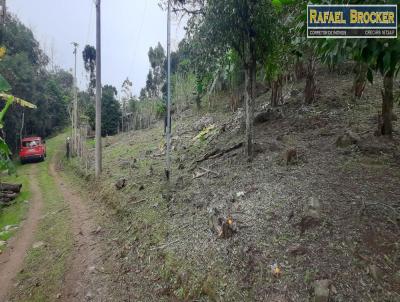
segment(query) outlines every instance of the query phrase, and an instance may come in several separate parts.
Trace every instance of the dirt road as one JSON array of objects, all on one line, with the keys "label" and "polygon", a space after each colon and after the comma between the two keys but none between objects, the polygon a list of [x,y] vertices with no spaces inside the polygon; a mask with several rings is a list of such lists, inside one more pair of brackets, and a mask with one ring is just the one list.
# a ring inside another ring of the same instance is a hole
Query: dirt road
[{"label": "dirt road", "polygon": [[23,267],[24,259],[28,250],[31,246],[33,242],[36,229],[40,220],[43,204],[41,191],[40,191],[37,179],[38,171],[37,166],[32,165],[30,172],[30,188],[32,195],[30,202],[30,206],[26,220],[21,225],[17,235],[10,240],[7,248],[4,253],[0,254],[0,301],[5,301],[9,292],[13,285],[15,277]]},{"label": "dirt road", "polygon": [[[67,259],[66,271],[59,281],[62,285],[57,296],[58,301],[107,301],[107,276],[104,272],[101,257],[102,249],[99,243],[101,239],[101,230],[95,222],[90,209],[90,203],[83,199],[73,187],[63,181],[58,168],[60,153],[56,153],[50,160],[48,172],[44,169],[39,169],[38,164],[32,164],[29,171],[30,189],[32,196],[26,220],[22,223],[16,236],[9,241],[8,248],[0,256],[0,301],[7,301],[7,298],[13,299],[13,286],[16,281],[15,279],[19,272],[24,269],[24,260],[28,251],[34,243],[36,232],[41,221],[41,217],[48,215],[45,205],[47,201],[43,199],[45,195],[38,183],[40,173],[48,173],[54,179],[55,185],[54,189],[60,192],[63,201],[70,210],[71,233],[73,237],[73,246]],[[47,258],[38,259],[46,269]],[[52,272],[52,267],[48,267],[48,271]],[[42,283],[41,279],[34,282]]]},{"label": "dirt road", "polygon": [[101,249],[99,245],[100,229],[95,223],[88,207],[88,203],[84,201],[80,195],[73,188],[63,181],[57,170],[58,154],[53,159],[50,165],[50,174],[54,179],[62,195],[65,202],[69,204],[71,212],[71,218],[72,232],[74,239],[73,250],[69,262],[69,269],[66,273],[61,298],[62,301],[83,301],[87,300],[102,301],[106,301],[107,286],[104,280],[106,277],[102,272]]}]

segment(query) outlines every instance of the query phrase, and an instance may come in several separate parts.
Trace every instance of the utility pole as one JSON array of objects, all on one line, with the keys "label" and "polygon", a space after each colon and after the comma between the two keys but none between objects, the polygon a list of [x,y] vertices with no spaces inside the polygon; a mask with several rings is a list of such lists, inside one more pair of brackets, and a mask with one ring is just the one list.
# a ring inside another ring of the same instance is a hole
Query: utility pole
[{"label": "utility pole", "polygon": [[121,123],[121,132],[124,133],[124,123],[125,107],[125,101],[123,100],[122,99],[120,95],[119,101],[122,107]]},{"label": "utility pole", "polygon": [[3,43],[4,39],[5,30],[6,16],[6,0],[0,0],[0,28],[0,45]]},{"label": "utility pole", "polygon": [[95,137],[95,172],[96,178],[100,177],[102,170],[102,155],[101,130],[101,94],[102,90],[101,83],[101,0],[96,0],[96,114]]},{"label": "utility pole", "polygon": [[167,146],[166,155],[166,177],[168,181],[170,179],[171,169],[171,154],[170,156],[171,148],[171,0],[168,0],[167,26],[167,59],[168,63],[167,78],[167,121],[166,142]]},{"label": "utility pole", "polygon": [[0,22],[3,24],[1,25],[5,24],[6,18],[6,0],[0,0]]},{"label": "utility pole", "polygon": [[74,42],[71,43],[74,47],[74,51],[73,53],[75,57],[74,72],[74,95],[72,120],[73,124],[72,126],[73,134],[73,147],[72,145],[73,154],[76,155],[78,154],[78,124],[78,109],[77,102],[78,104],[77,95],[77,53],[78,43]]}]

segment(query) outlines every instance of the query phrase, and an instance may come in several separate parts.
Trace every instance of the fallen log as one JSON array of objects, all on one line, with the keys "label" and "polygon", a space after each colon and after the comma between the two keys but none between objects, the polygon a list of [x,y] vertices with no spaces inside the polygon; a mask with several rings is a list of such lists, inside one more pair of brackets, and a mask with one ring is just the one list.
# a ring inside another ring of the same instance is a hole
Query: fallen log
[{"label": "fallen log", "polygon": [[10,191],[15,193],[19,193],[21,191],[22,185],[23,184],[14,184],[4,183],[0,183],[0,191]]},{"label": "fallen log", "polygon": [[201,177],[209,173],[206,171],[204,172],[198,172],[193,175],[193,179],[196,179]]},{"label": "fallen log", "polygon": [[214,150],[205,154],[201,159],[196,161],[198,163],[202,162],[212,157],[213,156],[214,156],[220,152],[220,148],[219,150],[218,148]]},{"label": "fallen log", "polygon": [[0,200],[3,200],[5,198],[9,198],[13,200],[14,199],[19,195],[16,193],[11,192],[11,194],[8,190],[7,192],[0,192]]},{"label": "fallen log", "polygon": [[219,177],[220,175],[220,174],[216,172],[209,169],[208,169],[201,167],[200,168],[200,169],[208,173],[213,174],[214,174],[214,175]]},{"label": "fallen log", "polygon": [[239,143],[238,143],[228,148],[221,151],[222,154],[220,155],[226,154],[224,153],[228,153],[237,149],[241,148],[244,144],[245,143],[241,142]]},{"label": "fallen log", "polygon": [[243,142],[240,142],[228,148],[222,150],[218,149],[218,148],[206,154],[200,159],[195,162],[200,163],[209,159],[212,159],[220,157],[227,153],[229,153],[237,149],[241,148],[244,144]]},{"label": "fallen log", "polygon": [[216,176],[217,177],[221,176],[220,175],[220,174],[214,171],[201,167],[199,168],[204,171],[202,172],[197,172],[193,175],[193,179],[199,178],[208,174],[212,174]]}]

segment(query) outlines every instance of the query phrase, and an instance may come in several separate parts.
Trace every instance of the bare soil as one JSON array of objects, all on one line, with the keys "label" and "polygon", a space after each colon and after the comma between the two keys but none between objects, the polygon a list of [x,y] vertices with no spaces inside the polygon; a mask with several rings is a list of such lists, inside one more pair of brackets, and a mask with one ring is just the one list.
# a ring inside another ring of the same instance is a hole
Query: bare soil
[{"label": "bare soil", "polygon": [[95,224],[92,211],[88,208],[88,204],[77,191],[62,179],[59,173],[59,156],[56,156],[50,165],[50,174],[53,176],[58,188],[62,194],[64,200],[70,207],[71,212],[72,232],[74,239],[73,249],[69,261],[68,270],[66,273],[62,292],[60,297],[61,301],[83,301],[87,300],[96,301],[107,301],[107,282],[105,282],[106,277],[101,259],[102,249],[99,243],[102,231],[99,226]]},{"label": "bare soil", "polygon": [[[109,234],[109,247],[105,252],[109,257],[106,266],[115,284],[111,292],[116,301],[313,301],[315,281],[328,279],[330,283],[330,301],[340,302],[357,301],[400,301],[399,275],[400,269],[399,247],[400,173],[399,148],[400,136],[397,130],[392,138],[374,137],[381,100],[379,78],[373,86],[368,85],[362,100],[354,101],[351,95],[352,75],[322,70],[319,75],[318,94],[315,104],[304,106],[302,93],[304,82],[289,84],[285,89],[285,104],[279,107],[284,116],[255,126],[257,153],[253,163],[247,163],[241,149],[199,162],[207,154],[233,146],[243,139],[243,110],[232,114],[218,110],[207,114],[216,130],[198,140],[199,130],[194,127],[203,117],[189,109],[174,118],[173,155],[173,175],[169,185],[164,180],[164,149],[161,124],[152,129],[125,134],[110,139],[105,143],[104,179],[89,184],[94,198],[104,209],[103,230]],[[217,209],[221,218],[231,217],[236,227],[236,233],[229,239],[220,238],[209,226],[211,209]],[[307,225],[304,219],[310,199],[318,200],[320,207],[318,223]],[[360,137],[359,143],[337,148],[336,141],[347,131],[351,131]],[[270,101],[268,93],[257,98],[258,112]],[[287,150],[296,150],[296,156],[288,165],[286,157]],[[222,97],[214,103],[228,105]],[[115,185],[124,179],[122,188]],[[399,129],[399,123],[395,121],[395,129]]]},{"label": "bare soil", "polygon": [[9,293],[13,286],[16,277],[23,267],[24,260],[27,252],[33,243],[34,235],[41,217],[41,212],[43,204],[42,199],[42,195],[38,185],[37,176],[38,171],[36,166],[32,164],[30,171],[30,188],[32,195],[30,202],[30,207],[26,218],[20,227],[16,236],[11,239],[8,243],[7,249],[0,255],[0,301],[5,301]]}]

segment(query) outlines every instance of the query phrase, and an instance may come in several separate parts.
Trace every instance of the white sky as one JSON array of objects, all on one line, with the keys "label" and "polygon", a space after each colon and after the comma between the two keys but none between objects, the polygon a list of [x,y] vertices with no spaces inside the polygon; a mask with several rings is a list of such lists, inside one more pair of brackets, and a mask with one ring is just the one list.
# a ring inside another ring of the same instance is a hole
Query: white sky
[{"label": "white sky", "polygon": [[[147,53],[150,46],[156,46],[159,40],[166,50],[166,13],[158,5],[159,0],[102,0],[102,84],[111,84],[119,90],[127,75],[133,83],[134,94],[139,94],[140,89],[145,86],[146,77],[150,66],[148,60]],[[73,66],[74,60],[71,42],[75,41],[80,45],[78,52],[78,83],[81,88],[87,88],[87,76],[83,66],[82,51],[86,43],[95,46],[95,24],[96,18],[94,0],[7,0],[8,11],[17,15],[24,24],[31,28],[47,54],[51,57],[53,52],[54,63],[69,71]],[[184,35],[184,22],[178,22],[176,16],[172,23],[172,45],[174,49]]]}]

